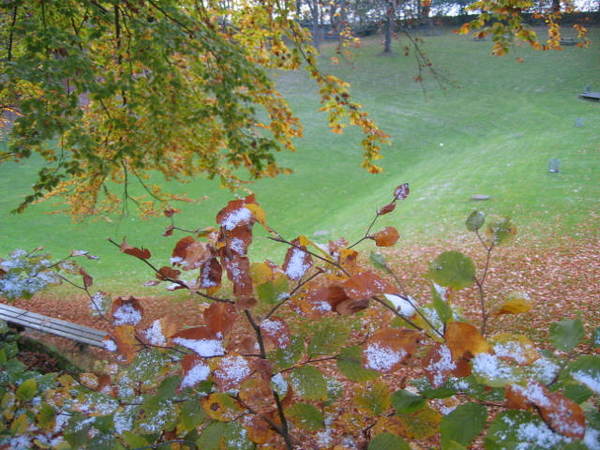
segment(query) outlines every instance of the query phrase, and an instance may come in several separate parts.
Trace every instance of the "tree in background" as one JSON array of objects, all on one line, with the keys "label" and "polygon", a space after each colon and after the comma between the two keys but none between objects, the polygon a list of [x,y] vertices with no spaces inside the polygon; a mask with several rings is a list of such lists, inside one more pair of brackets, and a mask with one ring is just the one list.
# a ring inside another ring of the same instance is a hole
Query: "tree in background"
[{"label": "tree in background", "polygon": [[[106,212],[121,201],[131,199],[127,186],[130,181],[138,180],[153,201],[136,200],[143,212],[151,213],[155,205],[173,198],[147,182],[148,172],[159,171],[168,179],[185,180],[200,174],[219,178],[224,186],[234,189],[249,179],[276,175],[290,171],[278,165],[273,154],[283,149],[294,150],[293,139],[302,135],[302,126],[267,74],[270,69],[294,70],[304,67],[319,87],[323,109],[329,113],[329,126],[337,133],[348,123],[359,127],[363,132],[364,168],[376,173],[380,146],[387,137],[349,97],[348,85],[334,76],[326,76],[318,70],[310,36],[295,19],[296,3],[271,0],[254,3],[240,2],[153,0],[134,2],[123,0],[78,0],[31,2],[16,0],[1,3],[4,52],[1,62],[0,101],[3,110],[15,110],[19,115],[11,129],[8,149],[0,155],[2,161],[19,161],[36,153],[46,159],[32,192],[19,207],[19,211],[37,200],[60,194],[66,196],[70,213],[76,216]],[[110,181],[125,184],[124,193],[112,192]]]}]

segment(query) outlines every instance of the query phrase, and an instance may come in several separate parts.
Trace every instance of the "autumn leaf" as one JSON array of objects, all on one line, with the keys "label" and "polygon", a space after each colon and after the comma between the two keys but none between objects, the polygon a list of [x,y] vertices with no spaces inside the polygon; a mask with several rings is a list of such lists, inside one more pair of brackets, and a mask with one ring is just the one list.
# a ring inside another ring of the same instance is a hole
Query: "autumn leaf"
[{"label": "autumn leaf", "polygon": [[297,238],[290,242],[295,246],[290,246],[287,251],[283,265],[283,270],[291,280],[300,280],[304,275],[312,266],[312,256],[306,251],[306,247],[301,244],[300,238]]},{"label": "autumn leaf", "polygon": [[137,325],[142,319],[144,311],[138,299],[131,297],[126,299],[122,297],[118,297],[112,304],[111,316],[114,326],[127,325]]},{"label": "autumn leaf", "polygon": [[212,253],[210,245],[204,242],[197,241],[191,236],[186,236],[178,241],[173,250],[172,254],[171,263],[176,266],[180,267],[184,270],[192,270],[201,267],[208,259],[212,257]]},{"label": "autumn leaf", "polygon": [[193,388],[201,382],[207,380],[210,375],[210,367],[207,365],[205,360],[194,354],[187,354],[182,358],[181,364],[183,375],[182,381],[179,387],[180,390],[187,388]]},{"label": "autumn leaf", "polygon": [[160,280],[178,280],[180,273],[181,275],[181,271],[172,268],[168,266],[164,266],[160,268],[156,274],[156,277]]},{"label": "autumn leaf", "polygon": [[236,400],[229,395],[224,393],[213,393],[208,396],[200,400],[202,407],[208,416],[212,419],[221,422],[230,422],[240,415],[242,408]]},{"label": "autumn leaf", "polygon": [[402,200],[407,198],[410,192],[409,186],[408,182],[400,185],[395,189],[394,194],[394,198],[397,200]]},{"label": "autumn leaf", "polygon": [[288,325],[282,318],[272,317],[262,321],[260,325],[261,332],[264,338],[274,344],[276,348],[283,348],[289,345],[291,336]]},{"label": "autumn leaf", "polygon": [[146,249],[133,247],[128,244],[124,238],[120,246],[120,251],[126,254],[131,255],[140,259],[150,259],[151,255],[150,251]]},{"label": "autumn leaf", "polygon": [[380,208],[377,212],[378,215],[385,215],[395,210],[396,204],[395,202],[392,202]]},{"label": "autumn leaf", "polygon": [[528,312],[533,308],[533,304],[531,300],[527,294],[519,292],[514,292],[516,293],[511,293],[505,301],[495,313],[496,315],[509,314],[516,314]]},{"label": "autumn leaf", "polygon": [[387,281],[380,277],[375,273],[371,271],[364,271],[353,276],[343,283],[341,284],[347,296],[351,299],[363,299],[368,298],[388,292],[394,292],[395,290],[393,286]]},{"label": "autumn leaf", "polygon": [[111,335],[112,338],[117,347],[117,351],[119,355],[119,358],[117,358],[120,362],[131,363],[140,347],[140,343],[137,341],[135,329],[132,325],[119,325],[114,328]]},{"label": "autumn leaf", "polygon": [[212,377],[217,386],[219,391],[226,392],[238,387],[241,382],[242,382],[252,374],[252,371],[246,359],[241,356],[234,354],[230,354],[218,359],[214,364],[213,377]]},{"label": "autumn leaf", "polygon": [[83,268],[79,268],[79,274],[82,275],[83,284],[85,289],[87,289],[93,285],[93,279]]},{"label": "autumn leaf", "polygon": [[230,304],[221,302],[214,302],[205,310],[204,310],[202,314],[204,322],[209,330],[216,336],[220,335],[225,336],[230,332],[234,325],[237,318],[237,313],[234,306]]},{"label": "autumn leaf", "polygon": [[375,240],[376,245],[380,247],[387,247],[392,246],[398,241],[399,237],[397,230],[393,227],[389,226],[371,236],[373,240]]},{"label": "autumn leaf", "polygon": [[186,329],[178,332],[173,335],[171,339],[172,343],[190,349],[200,356],[208,358],[224,355],[225,351],[222,338],[219,334],[215,334],[213,330],[207,326],[201,326]]},{"label": "autumn leaf", "polygon": [[478,329],[473,325],[463,322],[452,322],[447,325],[445,335],[446,344],[451,351],[453,360],[458,360],[464,357],[474,356],[479,353],[489,352],[490,347],[486,340],[481,335]]},{"label": "autumn leaf", "polygon": [[363,367],[385,373],[393,372],[399,369],[402,365],[415,351],[421,335],[418,331],[405,329],[388,328],[377,332],[368,340],[362,354]]},{"label": "autumn leaf", "polygon": [[238,297],[245,296],[251,296],[253,293],[253,287],[250,275],[250,263],[247,257],[234,253],[229,256],[222,257],[222,262],[225,267],[227,273],[228,279],[232,282],[234,295]]},{"label": "autumn leaf", "polygon": [[199,289],[213,289],[217,288],[221,285],[222,273],[222,267],[217,258],[216,257],[212,257],[203,263],[200,269],[200,273],[197,282]]}]

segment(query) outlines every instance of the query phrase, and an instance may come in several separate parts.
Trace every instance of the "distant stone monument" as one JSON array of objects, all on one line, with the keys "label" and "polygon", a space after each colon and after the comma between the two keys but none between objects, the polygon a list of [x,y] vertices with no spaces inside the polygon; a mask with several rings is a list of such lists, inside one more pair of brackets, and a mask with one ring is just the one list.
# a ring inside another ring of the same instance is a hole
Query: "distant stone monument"
[{"label": "distant stone monument", "polygon": [[559,173],[560,171],[560,160],[556,158],[553,158],[549,160],[548,165],[548,171],[551,173]]},{"label": "distant stone monument", "polygon": [[490,197],[492,196],[481,194],[475,194],[471,196],[471,200],[476,201],[486,201],[492,198]]},{"label": "distant stone monument", "polygon": [[583,127],[584,125],[584,119],[582,118],[576,118],[575,122],[575,126],[578,127]]}]

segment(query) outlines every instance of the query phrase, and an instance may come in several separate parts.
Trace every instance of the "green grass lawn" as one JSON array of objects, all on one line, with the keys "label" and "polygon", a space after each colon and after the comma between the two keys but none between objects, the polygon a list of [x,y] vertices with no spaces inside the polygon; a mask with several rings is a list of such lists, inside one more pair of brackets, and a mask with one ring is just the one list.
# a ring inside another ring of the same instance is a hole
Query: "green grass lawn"
[{"label": "green grass lawn", "polygon": [[[424,46],[433,63],[454,85],[442,91],[433,79],[425,79],[424,89],[412,79],[416,72],[414,56],[404,57],[400,49],[406,41],[394,42],[397,54],[383,57],[378,39],[366,39],[351,60],[334,66],[329,59],[335,48],[323,47],[322,68],[351,82],[354,96],[394,141],[384,149],[383,174],[371,176],[360,169],[360,135],[349,128],[343,136],[328,133],[315,90],[302,72],[278,74],[280,87],[305,125],[305,137],[297,142],[298,152],[280,154],[281,164],[295,169],[294,175],[259,181],[253,187],[273,227],[290,238],[324,229],[330,233],[327,237],[359,238],[377,206],[387,203],[396,184],[410,182],[412,195],[381,223],[397,226],[404,241],[425,243],[436,238],[463,233],[464,218],[475,206],[491,213],[511,215],[523,235],[542,236],[553,233],[577,234],[579,225],[591,219],[591,213],[600,211],[600,103],[580,100],[577,96],[587,84],[600,91],[599,28],[591,31],[592,46],[588,50],[569,46],[560,52],[537,52],[518,46],[508,57],[489,56],[491,42],[479,42],[447,32],[438,36],[426,37]],[[114,288],[152,277],[144,266],[120,253],[105,240],[109,236],[119,240],[126,235],[130,243],[151,248],[159,265],[167,261],[176,239],[160,237],[168,219],[141,220],[132,215],[112,218],[111,222],[97,220],[75,225],[68,217],[46,214],[56,208],[51,205],[37,205],[18,217],[8,213],[27,192],[38,164],[32,160],[20,165],[6,164],[0,166],[0,256],[14,249],[43,245],[57,257],[75,248],[88,249],[102,258],[87,266],[100,285]],[[213,225],[216,212],[233,196],[206,179],[173,188],[197,199],[207,195],[208,199],[195,205],[182,204],[185,211],[178,220],[185,227]],[[257,236],[254,253],[280,261],[285,250]],[[560,158],[562,172],[553,175],[547,172],[548,158]],[[492,200],[475,204],[469,200],[472,194],[489,194]],[[583,127],[575,127],[576,118],[583,120]],[[515,57],[525,57],[525,63],[517,63]]]}]

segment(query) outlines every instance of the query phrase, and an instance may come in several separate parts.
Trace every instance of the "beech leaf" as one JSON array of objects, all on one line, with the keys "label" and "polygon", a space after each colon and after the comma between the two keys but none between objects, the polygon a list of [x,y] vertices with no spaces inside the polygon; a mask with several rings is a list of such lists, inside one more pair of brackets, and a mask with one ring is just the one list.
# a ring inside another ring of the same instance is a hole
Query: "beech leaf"
[{"label": "beech leaf", "polygon": [[471,286],[475,280],[475,265],[470,258],[457,251],[448,251],[439,255],[430,265],[427,276],[439,285],[456,289],[462,289]]},{"label": "beech leaf", "polygon": [[399,237],[398,231],[393,227],[389,226],[371,236],[375,241],[376,245],[380,247],[389,247],[394,245],[398,241]]}]

